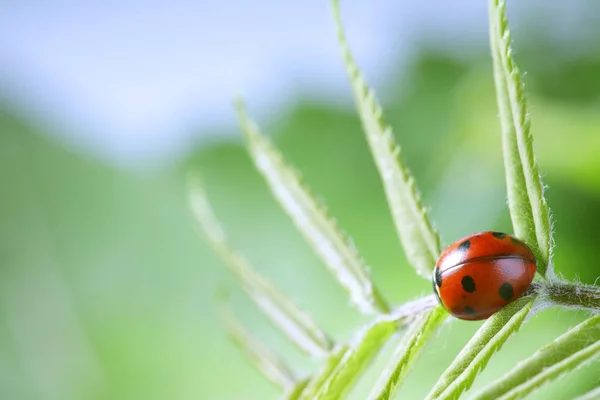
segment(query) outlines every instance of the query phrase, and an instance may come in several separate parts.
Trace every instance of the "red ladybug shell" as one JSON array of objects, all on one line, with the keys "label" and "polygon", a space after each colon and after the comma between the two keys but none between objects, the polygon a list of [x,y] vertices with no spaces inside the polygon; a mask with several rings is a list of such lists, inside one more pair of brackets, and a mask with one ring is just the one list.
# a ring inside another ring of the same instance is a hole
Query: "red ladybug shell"
[{"label": "red ladybug shell", "polygon": [[437,261],[433,277],[434,290],[443,306],[456,318],[468,320],[478,320],[485,319],[512,301],[520,297],[530,286],[536,270],[536,264],[533,254],[526,244],[514,237],[500,232],[481,232],[461,239],[444,250]]}]

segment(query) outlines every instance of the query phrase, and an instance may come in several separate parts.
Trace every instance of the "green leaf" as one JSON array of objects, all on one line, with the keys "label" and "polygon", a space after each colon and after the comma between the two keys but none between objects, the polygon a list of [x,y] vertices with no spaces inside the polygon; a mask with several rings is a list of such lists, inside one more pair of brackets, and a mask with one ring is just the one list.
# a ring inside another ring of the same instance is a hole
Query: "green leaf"
[{"label": "green leaf", "polygon": [[258,170],[262,173],[276,198],[291,218],[300,232],[334,275],[342,286],[349,292],[353,302],[363,313],[382,312],[388,312],[389,308],[372,283],[368,275],[367,269],[363,260],[333,219],[328,216],[324,207],[318,203],[307,188],[301,184],[299,176],[285,161],[280,153],[275,147],[260,131],[257,125],[247,115],[243,104],[240,100],[237,107],[239,122],[247,140],[251,156]]},{"label": "green leaf", "polygon": [[325,357],[333,346],[328,338],[319,328],[316,323],[290,299],[258,273],[254,269],[244,257],[233,250],[228,243],[223,229],[214,214],[211,206],[199,179],[190,180],[190,190],[189,197],[190,205],[201,230],[214,250],[238,280],[241,286],[267,317],[294,343],[301,349],[314,356]]},{"label": "green leaf", "polygon": [[397,323],[391,320],[382,319],[369,326],[359,333],[351,346],[344,354],[334,371],[322,385],[314,399],[323,400],[338,399],[343,397],[345,393],[349,390],[366,367],[387,341],[398,328]]},{"label": "green leaf", "polygon": [[399,388],[404,378],[413,364],[422,348],[427,341],[437,329],[446,319],[448,314],[444,308],[439,305],[428,313],[420,314],[410,326],[393,355],[388,365],[381,375],[370,395],[369,398],[381,400],[388,399],[394,399]]},{"label": "green leaf", "polygon": [[543,194],[543,186],[533,151],[533,141],[521,74],[512,56],[510,41],[511,37],[506,16],[506,2],[502,0],[490,0],[490,39],[498,104],[503,136],[503,148],[510,213],[516,235],[530,245],[535,254],[540,274],[545,277],[550,258],[552,242],[549,210]]},{"label": "green leaf", "polygon": [[479,372],[483,370],[494,353],[498,351],[508,338],[519,329],[531,309],[534,299],[529,297],[518,299],[491,316],[478,330],[473,337],[442,375],[428,395],[427,400],[440,399],[457,399],[463,391],[468,390]]},{"label": "green leaf", "polygon": [[284,362],[268,348],[260,342],[238,321],[229,308],[222,306],[220,315],[223,323],[227,329],[228,333],[231,338],[246,354],[257,369],[268,379],[280,387],[286,389],[296,386],[294,375]]},{"label": "green leaf", "polygon": [[506,374],[483,389],[474,398],[480,400],[495,399],[518,399],[523,398],[546,383],[553,380],[570,371],[587,363],[600,355],[600,315],[586,320],[541,349],[527,359],[519,363]]},{"label": "green leaf", "polygon": [[353,58],[346,41],[342,26],[338,0],[332,0],[339,41],[347,72],[352,86],[357,109],[361,119],[366,138],[379,171],[395,225],[408,260],[421,276],[430,279],[437,258],[440,252],[439,237],[432,227],[425,209],[422,205],[412,176],[404,164],[400,152],[400,148],[395,139],[391,128],[384,122],[381,107],[378,103],[373,92],[367,85]]},{"label": "green leaf", "polygon": [[600,386],[599,386],[580,396],[572,400],[595,400],[600,399]]},{"label": "green leaf", "polygon": [[301,381],[296,383],[292,386],[283,394],[282,399],[283,400],[299,400],[302,393],[305,389],[307,385],[310,381],[307,379],[305,379]]},{"label": "green leaf", "polygon": [[[429,295],[413,301],[405,303],[390,313],[390,314],[380,318],[381,322],[384,320],[396,324],[396,330],[404,326],[411,323],[421,316],[430,315],[430,312],[439,304],[434,295]],[[333,374],[339,372],[335,370],[338,366],[345,355],[351,351],[346,345],[333,351],[326,364],[311,380],[307,388],[303,393],[301,399],[304,400],[314,399],[322,386]],[[427,321],[431,321],[430,317]]]},{"label": "green leaf", "polygon": [[349,351],[349,347],[345,345],[340,345],[335,348],[327,359],[325,363],[317,373],[311,378],[306,387],[302,392],[300,396],[300,400],[313,400],[325,382],[331,377],[343,358],[347,351]]}]

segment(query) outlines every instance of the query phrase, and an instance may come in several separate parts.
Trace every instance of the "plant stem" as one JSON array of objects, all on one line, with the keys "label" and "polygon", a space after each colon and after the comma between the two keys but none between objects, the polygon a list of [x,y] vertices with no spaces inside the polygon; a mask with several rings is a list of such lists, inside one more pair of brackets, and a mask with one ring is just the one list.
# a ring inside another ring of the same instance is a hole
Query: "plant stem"
[{"label": "plant stem", "polygon": [[428,295],[409,302],[405,303],[391,311],[390,314],[382,318],[397,321],[401,326],[418,316],[433,309],[438,303],[437,298],[433,295]]},{"label": "plant stem", "polygon": [[539,293],[554,303],[566,307],[581,309],[585,309],[600,312],[600,287],[595,285],[590,285],[579,283],[574,283],[563,281],[558,281],[554,282],[548,282],[540,285],[538,288]]}]

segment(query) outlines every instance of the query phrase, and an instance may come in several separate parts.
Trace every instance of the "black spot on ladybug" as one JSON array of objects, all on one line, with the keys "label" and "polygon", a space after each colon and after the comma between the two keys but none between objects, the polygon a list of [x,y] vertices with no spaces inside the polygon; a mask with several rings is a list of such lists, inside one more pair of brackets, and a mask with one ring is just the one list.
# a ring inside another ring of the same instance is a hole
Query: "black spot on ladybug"
[{"label": "black spot on ladybug", "polygon": [[501,297],[505,300],[508,301],[512,299],[514,295],[514,291],[512,286],[510,283],[506,282],[501,285],[501,286],[498,292]]},{"label": "black spot on ladybug", "polygon": [[475,292],[476,288],[474,279],[471,276],[467,275],[462,278],[461,283],[463,288],[465,292],[471,293]]},{"label": "black spot on ladybug", "polygon": [[435,280],[435,284],[439,287],[443,286],[442,285],[442,281],[441,270],[437,267],[436,266],[434,278]]},{"label": "black spot on ladybug", "polygon": [[475,310],[471,307],[469,306],[465,306],[463,310],[464,310],[464,312],[468,314],[473,315],[475,314]]},{"label": "black spot on ladybug", "polygon": [[505,233],[497,232],[492,232],[492,235],[497,238],[499,239],[503,239],[507,236],[506,235]]},{"label": "black spot on ladybug", "polygon": [[462,296],[463,300],[466,300],[466,295],[464,295]]},{"label": "black spot on ladybug", "polygon": [[467,240],[463,242],[459,244],[460,245],[456,248],[460,251],[465,251],[469,249],[470,248],[471,242],[468,240]]}]

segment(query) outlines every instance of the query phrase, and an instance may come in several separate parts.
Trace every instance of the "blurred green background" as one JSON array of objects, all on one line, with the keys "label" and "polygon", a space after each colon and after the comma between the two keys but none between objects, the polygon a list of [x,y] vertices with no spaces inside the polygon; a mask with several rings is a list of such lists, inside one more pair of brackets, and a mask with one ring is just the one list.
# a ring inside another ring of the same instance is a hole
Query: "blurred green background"
[{"label": "blurred green background", "polygon": [[[49,134],[57,127],[39,128],[27,114],[1,108],[0,119],[0,399],[276,399],[279,392],[257,374],[242,355],[224,336],[215,311],[217,293],[229,290],[236,313],[261,339],[286,356],[300,375],[310,373],[319,363],[305,358],[274,331],[235,286],[235,282],[196,233],[186,200],[185,177],[188,170],[201,171],[213,204],[235,245],[266,275],[313,315],[323,329],[339,340],[349,340],[359,325],[369,320],[350,307],[347,295],[331,278],[270,195],[239,140],[218,140],[166,165],[142,171],[116,167],[74,150]],[[444,244],[478,230],[512,231],[506,205],[499,124],[497,120],[490,61],[487,48],[467,57],[454,57],[423,42],[404,73],[389,77],[381,92],[388,122],[393,126]],[[544,33],[531,27],[516,36],[519,62],[526,75],[536,153],[548,187],[547,196],[555,221],[555,270],[566,278],[593,284],[599,274],[597,229],[600,218],[600,43],[588,40],[588,52],[573,54],[567,46],[555,46]],[[404,258],[389,215],[383,192],[353,109],[298,97],[289,109],[260,122],[351,237],[370,266],[373,279],[394,305],[430,293],[431,284],[415,275]],[[493,379],[585,317],[584,313],[547,309],[528,322],[493,359],[474,387]],[[432,340],[399,394],[399,398],[421,399],[480,324],[453,320]],[[598,384],[598,363],[577,371],[537,392],[536,399],[568,399]],[[356,387],[352,398],[363,399],[384,361],[382,357]]]}]

